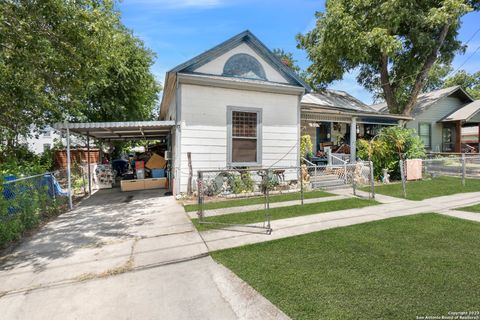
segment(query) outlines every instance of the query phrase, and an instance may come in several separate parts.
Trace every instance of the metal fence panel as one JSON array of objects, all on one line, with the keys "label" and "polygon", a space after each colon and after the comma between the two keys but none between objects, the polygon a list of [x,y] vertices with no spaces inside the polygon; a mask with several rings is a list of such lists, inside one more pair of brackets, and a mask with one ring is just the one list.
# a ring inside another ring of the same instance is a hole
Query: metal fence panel
[{"label": "metal fence panel", "polygon": [[409,174],[408,169],[408,160],[400,160],[401,178],[404,196],[406,199],[408,192],[408,185],[411,180],[424,180],[433,179],[441,177],[445,177],[458,178],[459,183],[464,186],[468,183],[468,179],[480,179],[480,155],[476,154],[462,154],[461,156],[457,155],[447,156],[441,157],[437,156],[426,159],[412,159],[418,161],[421,165],[421,177],[418,179],[412,179]]},{"label": "metal fence panel", "polygon": [[[344,163],[340,165],[312,166],[303,165],[297,167],[275,168],[236,169],[214,170],[199,170],[196,183],[198,210],[197,214],[199,223],[214,224],[214,222],[208,221],[210,211],[205,209],[207,203],[238,199],[252,199],[252,203],[258,206],[262,203],[264,211],[262,224],[250,226],[256,228],[264,228],[267,232],[271,232],[269,211],[270,205],[270,197],[280,195],[288,195],[288,200],[293,204],[303,205],[306,192],[321,190],[329,190],[337,188],[351,188],[354,195],[358,186],[372,186],[369,197],[374,198],[373,183],[373,166],[371,162],[359,162],[354,164]],[[215,222],[221,227],[235,224]]]}]

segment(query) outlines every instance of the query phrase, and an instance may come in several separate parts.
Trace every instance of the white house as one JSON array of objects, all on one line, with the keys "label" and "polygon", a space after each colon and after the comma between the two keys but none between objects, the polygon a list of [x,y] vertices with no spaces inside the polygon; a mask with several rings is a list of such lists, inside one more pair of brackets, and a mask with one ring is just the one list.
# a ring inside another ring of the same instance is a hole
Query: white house
[{"label": "white house", "polygon": [[39,131],[32,128],[30,135],[30,137],[21,138],[22,143],[27,144],[30,151],[34,152],[36,154],[40,154],[46,151],[51,149],[56,141],[61,139],[61,135],[59,132],[48,126],[43,129]]},{"label": "white house", "polygon": [[264,44],[249,31],[245,31],[167,72],[158,121],[143,121],[57,124],[55,129],[103,141],[127,141],[133,139],[165,139],[169,164],[167,169],[173,194],[186,193],[190,174],[189,157],[195,178],[199,170],[220,170],[230,168],[275,168],[297,167],[306,155],[300,155],[300,135],[309,134],[315,143],[316,158],[310,161],[320,163],[334,158],[331,152],[336,153],[342,163],[356,160],[356,138],[372,138],[381,126],[396,125],[411,118],[377,111],[344,92],[329,90],[319,90],[315,92],[294,72],[280,61]]},{"label": "white house", "polygon": [[299,163],[300,102],[304,93],[311,89],[296,74],[278,60],[265,45],[258,40],[251,32],[245,31],[169,71],[166,75],[160,117],[164,120],[174,120],[176,124],[172,137],[172,148],[173,174],[175,178],[175,193],[185,192],[187,188],[188,170],[187,153],[191,153],[192,164],[195,174],[198,169],[218,169],[232,167],[247,167],[294,166]]}]

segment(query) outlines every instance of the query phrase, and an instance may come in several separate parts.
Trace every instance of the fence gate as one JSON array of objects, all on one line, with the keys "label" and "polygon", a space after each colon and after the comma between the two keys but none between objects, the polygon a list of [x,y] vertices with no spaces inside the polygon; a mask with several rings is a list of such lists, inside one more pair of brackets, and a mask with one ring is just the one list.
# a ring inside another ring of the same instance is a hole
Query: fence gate
[{"label": "fence gate", "polygon": [[370,198],[374,198],[373,179],[373,166],[371,162],[359,162],[352,164],[333,165],[323,166],[308,166],[304,165],[296,167],[246,169],[208,170],[199,171],[196,182],[198,199],[197,222],[205,229],[220,228],[270,234],[272,232],[271,219],[272,207],[303,205],[306,192],[336,188],[351,188],[354,195],[360,186],[368,186]]},{"label": "fence gate", "polygon": [[[278,182],[275,170],[269,169],[233,169],[229,170],[212,170],[198,171],[197,185],[198,201],[198,223],[202,225],[206,228],[221,228],[226,229],[230,228],[236,230],[240,228],[244,231],[271,234],[272,229],[271,227],[269,209],[269,184]],[[238,217],[235,213],[247,212],[248,210],[250,219],[256,221],[253,223],[242,223],[242,219]],[[231,200],[239,200],[235,204],[227,205],[222,208],[222,204],[232,203]]]}]

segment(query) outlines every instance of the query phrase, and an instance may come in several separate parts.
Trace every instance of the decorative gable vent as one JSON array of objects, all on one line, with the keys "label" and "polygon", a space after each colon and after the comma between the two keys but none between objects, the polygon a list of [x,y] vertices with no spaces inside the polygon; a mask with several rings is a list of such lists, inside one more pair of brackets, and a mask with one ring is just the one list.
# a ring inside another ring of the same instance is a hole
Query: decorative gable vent
[{"label": "decorative gable vent", "polygon": [[253,79],[267,80],[264,69],[257,59],[256,59],[250,55],[243,53],[233,55],[233,56],[228,59],[224,66],[223,72],[223,76],[232,77]]}]

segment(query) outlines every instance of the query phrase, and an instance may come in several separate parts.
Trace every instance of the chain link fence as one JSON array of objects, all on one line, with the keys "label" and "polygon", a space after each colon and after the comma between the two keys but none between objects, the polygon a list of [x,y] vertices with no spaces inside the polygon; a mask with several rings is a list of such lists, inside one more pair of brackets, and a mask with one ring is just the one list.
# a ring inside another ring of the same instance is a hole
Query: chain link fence
[{"label": "chain link fence", "polygon": [[352,194],[356,195],[358,188],[362,186],[370,186],[369,198],[374,198],[373,177],[373,166],[371,162],[360,162],[353,164],[332,165],[320,166],[311,166],[303,165],[298,167],[278,168],[205,170],[198,171],[196,186],[198,209],[197,215],[199,223],[208,224],[216,224],[220,227],[237,225],[232,223],[223,223],[207,221],[211,212],[205,204],[209,203],[239,199],[247,199],[246,204],[256,205],[256,209],[262,207],[262,223],[254,225],[242,225],[240,226],[265,229],[267,233],[271,232],[270,213],[269,215],[270,204],[274,202],[288,201],[292,205],[303,205],[307,193],[316,191],[338,189],[336,188],[351,189]]},{"label": "chain link fence", "polygon": [[437,179],[441,177],[445,177],[450,178],[447,183],[457,183],[458,181],[459,186],[464,186],[468,183],[469,179],[480,179],[480,156],[477,154],[464,154],[459,157],[459,155],[443,157],[432,157],[428,159],[418,159],[400,160],[400,168],[403,193],[404,197],[407,198],[408,188],[409,182]]},{"label": "chain link fence", "polygon": [[[64,211],[68,210],[68,193],[67,170],[60,170],[37,175],[17,178],[13,176],[6,176],[0,184],[0,247],[4,244],[16,239],[20,236],[22,232],[31,228],[39,223],[40,221]],[[74,198],[78,199],[86,195],[88,182],[86,173],[79,165],[72,168],[72,189]]]}]

